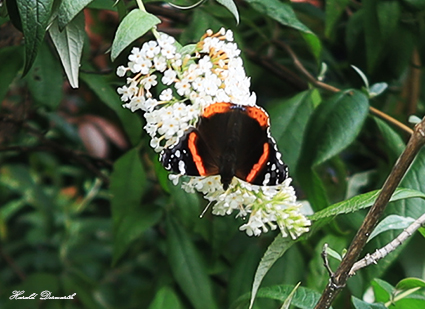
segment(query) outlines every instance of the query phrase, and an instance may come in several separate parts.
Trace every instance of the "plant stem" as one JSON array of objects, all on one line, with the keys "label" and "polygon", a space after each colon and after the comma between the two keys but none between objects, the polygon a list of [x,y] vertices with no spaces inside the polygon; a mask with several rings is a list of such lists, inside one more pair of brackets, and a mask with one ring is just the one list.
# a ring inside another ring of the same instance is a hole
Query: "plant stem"
[{"label": "plant stem", "polygon": [[365,245],[368,238],[384,211],[392,195],[407,171],[416,156],[425,142],[425,116],[421,122],[416,125],[407,145],[404,151],[398,159],[391,172],[384,184],[381,191],[358,231],[341,263],[328,284],[323,293],[315,308],[318,309],[329,308],[335,298],[343,287],[344,287],[349,276],[350,271]]},{"label": "plant stem", "polygon": [[136,0],[136,1],[138,5],[139,9],[145,12],[146,12],[146,10],[142,0]]}]

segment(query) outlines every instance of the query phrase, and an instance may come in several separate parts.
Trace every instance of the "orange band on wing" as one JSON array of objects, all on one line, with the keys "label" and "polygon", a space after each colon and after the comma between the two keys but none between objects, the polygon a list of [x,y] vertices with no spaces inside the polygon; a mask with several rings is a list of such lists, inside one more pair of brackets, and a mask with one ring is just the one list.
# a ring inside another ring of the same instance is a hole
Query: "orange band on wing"
[{"label": "orange band on wing", "polygon": [[192,132],[189,134],[188,143],[188,147],[191,153],[197,169],[200,175],[202,176],[206,176],[206,171],[201,158],[198,152],[196,145],[197,138],[198,138],[196,133]]},{"label": "orange band on wing", "polygon": [[254,164],[254,165],[251,171],[246,178],[247,183],[248,182],[252,182],[256,177],[258,173],[264,165],[266,162],[269,156],[269,145],[268,143],[264,143],[263,148],[263,153],[260,158],[258,162],[259,163]]},{"label": "orange band on wing", "polygon": [[248,115],[250,117],[254,119],[259,123],[262,128],[268,127],[269,125],[269,117],[266,113],[265,111],[260,108],[251,106],[246,106],[245,108]]},{"label": "orange band on wing", "polygon": [[230,110],[232,105],[231,103],[226,103],[222,102],[220,103],[216,103],[212,104],[205,108],[204,113],[203,111],[202,117],[208,118],[215,114],[220,113],[224,113]]}]

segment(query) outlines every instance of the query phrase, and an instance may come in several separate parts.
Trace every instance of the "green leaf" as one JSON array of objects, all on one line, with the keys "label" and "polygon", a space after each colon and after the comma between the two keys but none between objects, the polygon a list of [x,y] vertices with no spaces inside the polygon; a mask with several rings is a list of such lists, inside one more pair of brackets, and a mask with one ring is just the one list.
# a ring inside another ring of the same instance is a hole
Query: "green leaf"
[{"label": "green leaf", "polygon": [[[309,217],[309,219],[314,221],[322,219],[329,217],[333,217],[337,215],[349,213],[353,212],[370,207],[371,207],[379,194],[380,190],[376,190],[364,194],[358,195],[348,200],[337,203],[332,205],[321,211],[317,212]],[[410,198],[420,198],[425,199],[425,193],[416,190],[410,189],[401,188],[397,188],[391,198],[389,202],[402,200]]]},{"label": "green leaf", "polygon": [[103,76],[99,75],[82,73],[80,77],[93,91],[99,98],[99,99],[115,112],[119,119],[132,144],[135,145],[139,143],[142,132],[142,124],[140,119],[137,115],[133,114],[127,109],[122,108],[122,103],[116,91],[112,89],[107,79]]},{"label": "green leaf", "polygon": [[[305,309],[309,309],[313,308],[320,298],[320,293],[311,289],[303,287],[298,287],[296,291],[293,296],[291,304],[297,308]],[[282,302],[289,297],[294,288],[294,285],[276,285],[262,288],[258,291],[258,298],[264,298],[277,300]],[[231,308],[244,308],[245,301],[250,297],[248,293],[239,298],[232,306]]]},{"label": "green leaf", "polygon": [[232,13],[236,20],[236,23],[239,24],[239,14],[236,6],[233,0],[215,0],[219,3],[225,7]]},{"label": "green leaf", "polygon": [[35,100],[38,105],[46,107],[51,110],[55,110],[61,101],[62,99],[62,93],[63,79],[60,65],[57,59],[52,54],[48,45],[47,44],[43,44],[28,75],[26,77],[29,89]]},{"label": "green leaf", "polygon": [[23,64],[23,47],[19,46],[15,46],[11,47],[4,47],[0,49],[0,101],[2,103],[3,99],[8,91],[9,86],[17,75]]},{"label": "green leaf", "polygon": [[315,111],[312,116],[307,129],[302,152],[302,156],[307,156],[308,160],[303,162],[303,164],[308,162],[314,166],[319,165],[337,154],[351,144],[357,136],[360,131],[369,111],[369,103],[367,98],[362,92],[355,90],[347,90],[336,94],[330,99],[321,103]]},{"label": "green leaf", "polygon": [[229,282],[227,287],[229,303],[233,304],[232,303],[242,295],[250,291],[253,275],[257,267],[261,257],[261,253],[259,249],[255,243],[250,243],[238,257],[233,265],[235,266],[231,268],[229,279]]},{"label": "green leaf", "polygon": [[334,250],[329,247],[326,248],[326,253],[331,257],[335,258],[337,260],[342,261],[342,258],[340,254]]},{"label": "green leaf", "polygon": [[420,11],[425,10],[425,2],[422,0],[402,0],[402,1],[405,5],[413,10],[418,11]]},{"label": "green leaf", "polygon": [[371,285],[373,289],[375,298],[375,301],[380,302],[385,302],[389,301],[391,296],[394,291],[394,287],[390,284],[383,280],[376,278],[372,280]]},{"label": "green leaf", "polygon": [[116,32],[115,37],[112,44],[111,53],[111,60],[114,61],[119,54],[128,46],[134,41],[144,35],[148,31],[156,25],[161,22],[157,17],[139,9],[133,9],[121,22]]},{"label": "green leaf", "polygon": [[172,289],[166,286],[164,287],[163,287],[156,293],[154,298],[148,309],[162,309],[167,308],[180,309],[181,307],[178,296],[176,294]]},{"label": "green leaf", "polygon": [[58,20],[59,30],[62,31],[69,22],[75,17],[89,4],[94,0],[81,0],[77,1],[73,0],[62,0],[60,5],[58,9]]},{"label": "green leaf", "polygon": [[381,233],[382,233],[389,230],[398,230],[407,228],[411,223],[415,221],[415,219],[407,217],[404,217],[396,215],[389,215],[380,222],[379,223],[375,228],[369,237],[368,240],[369,241]]},{"label": "green leaf", "polygon": [[333,29],[336,23],[339,19],[343,13],[350,0],[326,0],[326,14],[325,29],[325,33],[326,37],[330,37]]},{"label": "green leaf", "polygon": [[423,280],[419,278],[406,278],[404,279],[403,279],[397,283],[396,288],[398,290],[406,290],[413,289],[418,287],[423,288],[425,287],[425,280]]},{"label": "green leaf", "polygon": [[317,90],[309,90],[300,93],[288,100],[284,100],[281,102],[274,102],[269,110],[271,121],[271,132],[277,143],[283,159],[288,166],[295,171],[296,164],[300,155],[303,136],[309,118],[313,110],[313,98],[317,92]]},{"label": "green leaf", "polygon": [[22,25],[23,32],[25,37],[25,62],[23,74],[26,75],[34,62],[38,52],[39,47],[43,40],[51,13],[54,0],[18,0],[17,3]]},{"label": "green leaf", "polygon": [[[179,218],[183,224],[187,227],[193,227],[195,220],[199,220],[199,216],[203,210],[200,207],[200,202],[198,194],[189,193],[184,190],[178,185],[176,186],[169,181],[168,182],[168,187]],[[161,166],[162,170],[164,168]]]},{"label": "green leaf", "polygon": [[296,291],[297,291],[298,287],[300,286],[301,282],[299,282],[293,289],[285,300],[280,309],[289,309],[289,308],[291,304]]},{"label": "green leaf", "polygon": [[254,301],[256,297],[259,287],[262,281],[269,270],[278,259],[296,242],[289,238],[284,238],[280,235],[278,235],[267,249],[260,262],[258,266],[254,277],[254,281],[252,286],[250,304],[249,309],[253,308]]},{"label": "green leaf", "polygon": [[81,57],[85,35],[85,30],[84,13],[82,12],[74,18],[61,32],[55,19],[49,30],[50,35],[59,55],[70,85],[74,88],[78,88],[78,77]]},{"label": "green leaf", "polygon": [[309,28],[299,21],[291,5],[287,3],[281,2],[277,0],[246,0],[255,10],[270,17],[283,25],[293,28],[302,32],[304,38],[307,42],[311,51],[318,61],[320,55],[321,49],[321,45],[320,41],[317,37]]},{"label": "green leaf", "polygon": [[362,92],[355,90],[346,90],[335,94],[328,100],[322,102],[315,110],[310,118],[305,132],[299,160],[297,165],[296,176],[308,198],[314,211],[320,210],[328,206],[327,196],[324,185],[314,169],[314,167],[336,155],[352,143],[362,128],[363,123],[367,116],[369,108],[368,99]]},{"label": "green leaf", "polygon": [[393,165],[404,150],[406,145],[405,143],[398,133],[393,129],[384,121],[377,117],[373,117],[373,118],[377,125],[379,130],[382,135],[386,147],[385,149],[387,154],[389,158],[389,164]]},{"label": "green leaf", "polygon": [[376,9],[377,9],[377,13],[379,25],[379,28],[382,40],[385,42],[389,39],[395,30],[399,23],[401,15],[401,9],[399,1],[392,0],[390,1],[378,1]]},{"label": "green leaf", "polygon": [[146,176],[138,154],[138,149],[134,148],[126,153],[115,162],[113,171],[111,177],[110,191],[112,196],[111,201],[111,208],[114,225],[114,245],[113,264],[115,264],[118,260],[126,251],[134,240],[138,238],[142,233],[157,222],[160,218],[160,213],[157,211],[152,212],[145,208],[141,208],[141,199],[146,189]]},{"label": "green leaf", "polygon": [[425,297],[416,293],[410,296],[410,295],[395,302],[395,306],[391,306],[390,308],[404,309],[421,309],[425,308]]},{"label": "green leaf", "polygon": [[310,165],[304,165],[302,162],[297,165],[296,175],[297,179],[301,185],[305,194],[306,194],[313,210],[318,211],[328,206],[329,204],[328,198],[326,193],[325,186],[318,174]]},{"label": "green leaf", "polygon": [[202,260],[184,229],[171,218],[167,217],[167,255],[171,269],[175,278],[181,289],[183,291],[194,308],[199,309],[213,309],[217,307],[212,291],[211,281],[207,275],[207,271]]},{"label": "green leaf", "polygon": [[352,297],[352,302],[354,306],[355,309],[386,309],[387,307],[383,304],[377,303],[379,304],[373,304],[365,302],[353,296]]},{"label": "green leaf", "polygon": [[71,295],[74,293],[76,293],[78,297],[78,301],[81,302],[84,308],[93,309],[99,308],[100,304],[95,300],[95,295],[94,291],[96,283],[89,279],[87,275],[76,269],[71,269],[71,271],[66,272],[61,278],[61,282],[66,295]]},{"label": "green leaf", "polygon": [[[59,282],[58,278],[55,274],[38,272],[34,272],[29,275],[18,287],[14,287],[15,290],[21,290],[25,291],[24,296],[28,296],[33,293],[38,293],[34,301],[35,302],[42,297],[40,294],[41,292],[46,290],[51,292],[53,296],[58,296],[59,288]],[[26,301],[24,300],[13,300],[17,302],[20,301]],[[9,294],[12,295],[12,293]]]}]

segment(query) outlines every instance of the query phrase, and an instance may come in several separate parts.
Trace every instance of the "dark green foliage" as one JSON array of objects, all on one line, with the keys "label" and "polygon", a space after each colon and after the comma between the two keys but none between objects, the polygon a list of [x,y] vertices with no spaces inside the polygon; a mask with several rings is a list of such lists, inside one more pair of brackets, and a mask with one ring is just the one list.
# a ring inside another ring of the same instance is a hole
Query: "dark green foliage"
[{"label": "dark green foliage", "polygon": [[[329,278],[320,255],[325,242],[340,256],[349,245],[392,167],[405,146],[409,135],[398,127],[370,115],[371,106],[405,123],[412,113],[422,118],[425,111],[423,64],[425,60],[425,8],[423,0],[311,1],[320,5],[273,0],[208,1],[190,10],[178,10],[154,1],[143,1],[147,13],[137,6],[139,1],[100,0],[90,1],[7,0],[0,9],[0,246],[0,308],[249,308],[279,308],[290,294],[294,307],[313,308]],[[116,89],[126,82],[114,74],[119,65],[126,64],[131,48],[153,38],[151,27],[172,34],[182,46],[195,43],[209,27],[216,32],[221,27],[232,29],[258,102],[270,113],[272,133],[287,164],[299,199],[309,203],[313,211],[311,232],[298,239],[283,238],[274,231],[250,238],[237,229],[245,222],[242,218],[212,216],[210,209],[201,219],[201,213],[208,203],[201,195],[189,193],[172,184],[149,144],[149,136],[143,129],[145,121],[141,112],[132,113],[123,107]],[[376,264],[358,272],[332,306],[338,308],[414,308],[425,308],[424,280],[425,240],[423,227],[407,243]],[[394,195],[385,215],[390,217],[380,227],[380,233],[369,242],[363,254],[371,253],[393,239],[401,232],[400,227],[425,213],[425,153],[422,149]],[[40,300],[40,294],[46,290],[57,296],[75,295],[73,300]],[[24,297],[37,292],[35,299],[10,300],[13,291],[25,291]],[[303,73],[282,44],[290,47],[310,77]],[[373,290],[375,304],[365,303],[363,296],[368,288]],[[321,75],[322,62],[329,68],[320,77],[325,86],[311,80]],[[193,5],[194,1],[170,1],[182,7]],[[330,258],[330,265],[334,270],[340,261]],[[351,65],[364,72],[362,77]]]}]

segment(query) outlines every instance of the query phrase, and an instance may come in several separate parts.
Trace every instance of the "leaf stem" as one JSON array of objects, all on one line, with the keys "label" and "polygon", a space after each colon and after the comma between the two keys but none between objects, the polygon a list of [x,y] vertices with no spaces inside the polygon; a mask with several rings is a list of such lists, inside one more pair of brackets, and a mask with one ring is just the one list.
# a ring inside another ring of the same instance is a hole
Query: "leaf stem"
[{"label": "leaf stem", "polygon": [[138,5],[139,9],[145,12],[146,12],[146,10],[142,0],[136,0],[136,1]]}]

